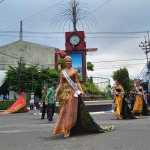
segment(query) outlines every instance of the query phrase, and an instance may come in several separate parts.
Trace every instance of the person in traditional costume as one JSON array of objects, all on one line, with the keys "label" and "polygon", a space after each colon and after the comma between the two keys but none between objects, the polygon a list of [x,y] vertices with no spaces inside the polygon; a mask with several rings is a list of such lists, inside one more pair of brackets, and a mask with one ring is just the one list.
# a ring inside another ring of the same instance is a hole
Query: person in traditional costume
[{"label": "person in traditional costume", "polygon": [[113,88],[114,100],[115,105],[114,109],[115,115],[115,119],[120,119],[118,120],[127,119],[135,119],[135,118],[132,113],[130,108],[129,107],[127,102],[124,96],[124,89],[122,85],[121,87],[121,83],[117,80],[115,80],[115,84]]},{"label": "person in traditional costume", "polygon": [[57,98],[59,102],[59,115],[57,119],[53,134],[64,133],[64,137],[66,138],[70,136],[70,133],[80,133],[84,131],[85,132],[106,132],[111,131],[115,129],[114,126],[99,126],[90,115],[88,111],[85,106],[84,102],[82,99],[82,95],[86,96],[81,87],[79,80],[78,72],[72,68],[72,59],[69,55],[64,58],[65,62],[65,69],[61,71],[60,76],[60,82],[54,96],[55,100]]},{"label": "person in traditional costume", "polygon": [[148,115],[147,106],[145,102],[145,96],[143,88],[140,84],[139,80],[135,85],[135,100],[132,113],[133,113],[133,115],[137,118],[143,118],[142,115],[146,115],[144,116]]},{"label": "person in traditional costume", "polygon": [[129,93],[129,97],[131,101],[131,110],[132,112],[133,108],[135,100],[135,87],[132,87],[132,88]]},{"label": "person in traditional costume", "polygon": [[123,119],[122,116],[122,108],[123,100],[124,92],[124,88],[123,88],[118,80],[115,80],[115,86],[113,88],[113,92],[115,105],[114,109],[115,113],[115,119]]}]

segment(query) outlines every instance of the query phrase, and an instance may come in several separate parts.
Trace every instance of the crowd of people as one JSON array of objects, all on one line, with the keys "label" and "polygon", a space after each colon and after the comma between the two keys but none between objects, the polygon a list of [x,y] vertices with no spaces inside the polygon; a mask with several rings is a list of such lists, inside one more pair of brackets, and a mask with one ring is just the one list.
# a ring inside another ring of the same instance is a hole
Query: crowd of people
[{"label": "crowd of people", "polygon": [[0,100],[10,100],[10,98],[9,94],[3,95],[2,93],[0,96]]},{"label": "crowd of people", "polygon": [[64,138],[66,138],[70,136],[70,134],[81,133],[85,132],[92,133],[101,133],[113,131],[115,128],[113,125],[109,126],[102,126],[98,125],[90,115],[88,111],[85,106],[84,102],[82,99],[81,95],[86,96],[86,95],[83,91],[79,81],[78,77],[79,79],[78,72],[72,68],[72,59],[69,55],[64,58],[65,62],[65,69],[61,71],[59,78],[60,82],[57,86],[57,82],[53,82],[52,87],[49,88],[47,84],[44,85],[45,89],[44,90],[42,101],[43,99],[43,107],[41,119],[44,119],[45,115],[45,108],[47,108],[47,119],[51,122],[49,123],[54,123],[53,117],[55,109],[55,105],[56,99],[58,100],[59,104],[59,113],[54,130],[53,134],[64,133]]},{"label": "crowd of people", "polygon": [[[58,84],[55,80],[50,88],[48,84],[44,84],[44,90],[42,98],[42,106],[43,104],[42,111],[41,120],[45,119],[45,115],[47,112],[47,118],[50,123],[56,123],[53,133],[55,135],[60,133],[64,133],[64,138],[68,138],[71,134],[82,133],[100,133],[109,132],[115,130],[115,128],[113,125],[107,126],[101,126],[94,121],[87,109],[83,100],[82,101],[82,96],[86,96],[80,84],[79,79],[78,72],[72,68],[72,59],[69,55],[64,58],[65,63],[64,64],[65,68],[60,73],[59,80]],[[126,119],[133,119],[144,118],[144,116],[148,115],[147,104],[146,97],[144,91],[143,87],[142,87],[138,81],[133,87],[129,93],[129,97],[131,100],[131,109],[129,106],[124,96],[124,88],[118,80],[115,80],[115,84],[113,88],[112,87],[112,92],[114,100],[115,108],[114,106],[115,119],[119,120]],[[33,110],[35,104],[36,109],[40,109],[39,101],[39,97],[35,95],[35,98],[32,97],[30,101],[30,110]],[[55,110],[56,104],[56,99],[59,103],[59,114],[55,122],[53,118]]]},{"label": "crowd of people", "polygon": [[130,103],[131,101],[131,107],[129,107],[128,103],[125,99],[124,94],[124,90],[121,84],[118,80],[115,80],[115,86],[113,88],[112,92],[114,96],[114,101],[115,105],[114,109],[115,115],[115,119],[131,119],[146,118],[142,116],[147,116],[148,114],[149,103],[148,105],[147,101],[149,101],[150,96],[149,92],[147,96],[146,95],[142,86],[141,86],[139,81],[135,83],[135,84],[132,88],[129,93]]},{"label": "crowd of people", "polygon": [[40,96],[35,96],[35,98],[33,97],[32,96],[29,102],[30,104],[30,110],[33,110],[35,105],[36,109],[36,110],[40,110],[39,97]]}]

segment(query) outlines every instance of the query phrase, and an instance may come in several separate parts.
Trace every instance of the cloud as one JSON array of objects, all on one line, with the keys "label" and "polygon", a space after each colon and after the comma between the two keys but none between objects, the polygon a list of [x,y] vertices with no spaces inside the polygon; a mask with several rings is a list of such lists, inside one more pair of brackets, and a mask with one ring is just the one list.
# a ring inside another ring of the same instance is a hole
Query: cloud
[{"label": "cloud", "polygon": [[[103,76],[110,77],[112,73],[121,67],[126,67],[129,71],[130,76],[138,76],[141,72],[144,67],[146,62],[146,58],[144,52],[138,46],[140,42],[144,40],[144,36],[147,36],[147,33],[113,34],[112,32],[129,32],[145,31],[149,30],[150,18],[149,12],[150,6],[150,1],[148,0],[141,1],[141,0],[132,0],[111,1],[102,7],[98,9],[96,9],[108,1],[106,0],[93,0],[95,1],[85,0],[90,6],[90,10],[94,16],[97,21],[97,25],[89,28],[91,33],[90,35],[89,30],[85,25],[84,29],[86,33],[87,48],[98,48],[98,52],[88,53],[87,56],[87,61],[96,62],[100,63],[94,63],[95,72],[89,71],[88,73],[89,75],[98,76]],[[61,32],[69,30],[69,26],[67,23],[63,28],[61,25],[55,26],[55,30],[51,25],[51,21],[54,16],[58,11],[58,7],[54,5],[61,1],[59,0],[52,1],[46,0],[39,1],[35,0],[28,0],[24,1],[17,0],[13,1],[5,1],[0,4],[0,31],[5,28],[7,28],[2,31],[19,31],[20,27],[19,22],[23,19],[23,27],[24,35],[23,39],[27,41],[50,46],[58,48],[64,51],[65,47],[65,34],[32,34],[34,33],[28,34],[24,31],[35,32],[48,32],[59,31]],[[19,40],[19,32],[17,33],[0,33],[0,46]],[[97,34],[91,34],[94,32],[105,32]],[[132,59],[140,59],[145,57],[145,59],[141,60],[130,60]],[[118,61],[116,60],[128,60],[130,61]],[[84,30],[80,26],[80,30]],[[128,38],[130,37],[138,37],[136,38]],[[117,61],[115,62],[108,62],[110,61]],[[71,24],[70,28],[72,28]],[[1,36],[6,35],[8,36]]]}]

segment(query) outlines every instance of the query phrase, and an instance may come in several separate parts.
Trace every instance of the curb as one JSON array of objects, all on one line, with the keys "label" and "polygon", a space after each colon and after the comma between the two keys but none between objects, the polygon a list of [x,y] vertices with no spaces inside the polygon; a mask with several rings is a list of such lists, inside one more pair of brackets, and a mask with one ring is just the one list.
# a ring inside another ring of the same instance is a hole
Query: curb
[{"label": "curb", "polygon": [[[110,114],[114,112],[113,110],[108,110],[110,111],[106,111],[96,112],[90,112],[91,115],[94,114],[92,115],[97,114]],[[34,115],[42,115],[42,113],[34,113]],[[53,114],[56,115],[58,115],[58,113]],[[47,114],[46,113],[46,115],[47,115]]]}]

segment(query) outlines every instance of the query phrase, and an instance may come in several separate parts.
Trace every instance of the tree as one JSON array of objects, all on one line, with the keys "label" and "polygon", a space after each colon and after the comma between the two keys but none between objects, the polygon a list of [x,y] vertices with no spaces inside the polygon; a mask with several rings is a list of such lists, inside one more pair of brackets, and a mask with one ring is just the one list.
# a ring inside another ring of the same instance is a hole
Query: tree
[{"label": "tree", "polygon": [[128,94],[132,85],[131,83],[131,79],[129,78],[129,74],[127,69],[125,68],[120,68],[119,70],[115,71],[114,71],[112,76],[113,80],[118,80],[121,84],[123,87],[125,91],[125,96],[128,96]]},{"label": "tree", "polygon": [[90,71],[88,70],[93,71],[94,71],[94,66],[91,62],[87,62],[87,70]]},{"label": "tree", "polygon": [[40,82],[38,82],[40,78],[38,73],[37,66],[32,66],[28,68],[25,67],[26,64],[24,63],[20,64],[22,65],[18,64],[18,67],[15,67],[15,68],[11,66],[8,67],[10,68],[6,73],[6,75],[4,81],[6,81],[9,85],[9,90],[17,92],[25,92],[29,93],[33,92],[33,88],[35,89],[39,83]]},{"label": "tree", "polygon": [[65,63],[65,62],[64,58],[60,58],[57,63],[57,64],[61,64],[61,65]]},{"label": "tree", "polygon": [[[21,66],[14,68],[10,66],[9,66],[10,68],[6,73],[5,79],[3,80],[7,82],[9,86],[9,90],[13,91],[18,92],[18,87],[20,88],[19,92],[25,92],[29,93],[33,92],[36,93],[37,88],[38,90],[42,89],[41,87],[42,83],[44,80],[48,80],[51,84],[54,80],[58,81],[59,77],[60,70],[58,69],[52,69],[48,68],[39,70],[37,69],[37,65],[35,66],[31,66],[27,68],[24,66],[27,64],[23,63],[22,62]],[[20,82],[20,86],[18,83],[18,78],[19,76],[18,71],[21,70],[20,73],[21,71]]]}]

